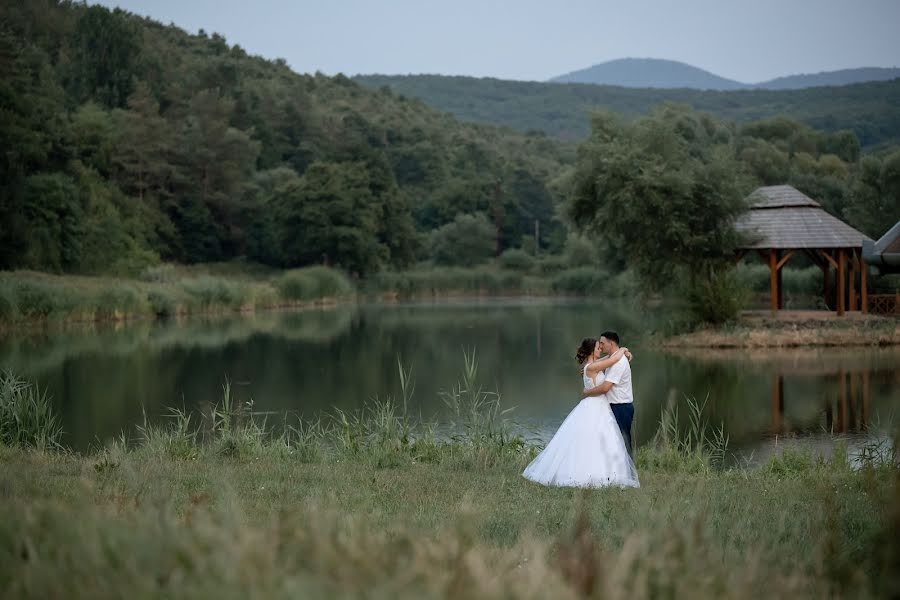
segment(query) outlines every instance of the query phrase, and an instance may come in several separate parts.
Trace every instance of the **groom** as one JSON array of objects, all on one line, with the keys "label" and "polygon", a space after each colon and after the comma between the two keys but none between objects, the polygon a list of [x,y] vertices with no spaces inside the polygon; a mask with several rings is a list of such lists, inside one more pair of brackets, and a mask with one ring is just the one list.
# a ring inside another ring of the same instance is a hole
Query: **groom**
[{"label": "groom", "polygon": [[[631,372],[629,361],[624,356],[607,370],[604,382],[598,386],[583,391],[583,396],[594,396],[607,394],[611,408],[620,429],[627,448],[632,453],[632,438],[631,431],[634,414]],[[620,339],[616,332],[606,331],[601,334],[599,341],[602,351],[606,354],[611,354],[618,350],[620,345]]]}]

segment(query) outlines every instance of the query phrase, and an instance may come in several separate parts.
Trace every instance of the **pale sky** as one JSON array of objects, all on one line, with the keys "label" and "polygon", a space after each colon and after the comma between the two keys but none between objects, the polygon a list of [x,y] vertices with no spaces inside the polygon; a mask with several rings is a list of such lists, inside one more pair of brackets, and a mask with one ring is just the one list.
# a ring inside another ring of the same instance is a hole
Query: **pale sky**
[{"label": "pale sky", "polygon": [[240,44],[247,52],[272,59],[283,57],[296,72],[336,74],[444,74],[540,81],[602,62],[624,57],[659,58],[681,61],[745,83],[756,83],[779,76],[860,67],[900,67],[900,0],[442,0],[94,0],[101,5],[116,6],[195,33],[200,29],[224,35],[230,44]]}]

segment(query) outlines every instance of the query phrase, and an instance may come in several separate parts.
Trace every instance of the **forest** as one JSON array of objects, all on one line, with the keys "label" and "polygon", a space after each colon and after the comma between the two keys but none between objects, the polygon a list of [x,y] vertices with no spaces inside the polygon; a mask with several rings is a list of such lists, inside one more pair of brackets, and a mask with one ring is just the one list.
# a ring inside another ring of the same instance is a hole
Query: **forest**
[{"label": "forest", "polygon": [[536,130],[561,139],[582,140],[590,134],[589,114],[593,109],[602,108],[632,119],[649,114],[655,106],[665,103],[683,104],[726,120],[745,123],[777,117],[788,117],[825,133],[851,129],[865,149],[874,150],[900,141],[900,80],[792,90],[766,90],[707,91],[692,89],[644,89],[581,83],[546,83],[457,76],[425,75],[394,76],[384,75],[363,75],[353,79],[371,88],[388,86],[396,92],[421,99],[431,106],[451,113],[462,119],[508,126],[523,131]]},{"label": "forest", "polygon": [[[714,156],[729,179],[727,222],[741,206],[732,200],[759,185],[790,183],[873,238],[900,219],[900,153],[891,143],[900,127],[896,108],[884,109],[900,83],[866,84],[815,96],[816,92],[735,92],[761,95],[788,111],[784,116],[747,105],[741,118],[699,111],[688,104],[651,106],[632,126],[633,111],[594,113],[592,138],[571,142],[539,132],[466,122],[384,85],[373,90],[346,77],[294,73],[283,60],[265,60],[211,32],[193,34],[124,12],[74,2],[13,0],[0,4],[0,135],[5,149],[0,180],[0,268],[131,276],[160,263],[207,263],[239,258],[280,268],[326,264],[363,278],[380,271],[401,271],[413,265],[475,266],[511,252],[551,255],[585,248],[579,233],[605,237],[594,226],[604,215],[584,209],[584,180],[599,177],[590,170],[618,146],[596,143],[597,136],[613,130],[623,143],[662,130],[679,150],[677,159],[705,164]],[[845,99],[832,122],[811,126],[791,94],[807,94],[809,106]],[[613,240],[600,239],[592,255],[618,271],[631,265]],[[666,167],[664,152],[623,163],[622,183],[652,165]],[[656,184],[657,198],[678,197],[662,176]],[[679,171],[706,177],[702,169]],[[582,129],[593,123],[585,114]]]}]

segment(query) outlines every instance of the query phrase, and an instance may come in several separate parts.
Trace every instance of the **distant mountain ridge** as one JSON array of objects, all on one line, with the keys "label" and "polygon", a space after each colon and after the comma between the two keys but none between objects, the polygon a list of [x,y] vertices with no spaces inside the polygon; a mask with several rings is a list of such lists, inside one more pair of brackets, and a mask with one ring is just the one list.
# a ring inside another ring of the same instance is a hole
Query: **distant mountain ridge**
[{"label": "distant mountain ridge", "polygon": [[679,88],[724,91],[756,89],[784,90],[789,89],[802,89],[810,87],[839,86],[874,81],[883,81],[900,78],[900,68],[889,68],[869,67],[822,72],[814,74],[799,74],[781,77],[758,83],[745,83],[722,77],[686,63],[662,59],[624,58],[598,64],[555,77],[548,81],[555,83],[583,83],[599,85],[610,85],[633,88],[675,89]]},{"label": "distant mountain ridge", "polygon": [[900,144],[900,79],[830,87],[776,90],[758,89],[723,91],[687,89],[655,89],[576,83],[530,82],[456,76],[422,75],[392,76],[354,76],[354,80],[370,88],[388,88],[401,95],[418,98],[432,107],[451,113],[464,120],[507,126],[525,132],[541,132],[564,139],[582,139],[590,134],[590,113],[597,109],[607,109],[629,120],[648,113],[665,101],[689,105],[698,110],[740,123],[784,116],[829,133],[849,128],[855,132],[864,149],[886,144]]}]

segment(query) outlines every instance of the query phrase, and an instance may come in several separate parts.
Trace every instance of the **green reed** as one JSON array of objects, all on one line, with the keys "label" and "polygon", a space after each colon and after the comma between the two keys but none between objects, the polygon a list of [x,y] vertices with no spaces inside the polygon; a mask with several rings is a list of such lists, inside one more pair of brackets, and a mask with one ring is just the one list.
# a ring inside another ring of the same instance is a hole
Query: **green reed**
[{"label": "green reed", "polygon": [[62,429],[56,416],[53,412],[49,396],[35,384],[29,383],[9,371],[5,371],[0,374],[0,444],[17,447],[31,447],[41,449],[59,448]]},{"label": "green reed", "polygon": [[651,443],[639,449],[637,455],[637,465],[639,469],[682,470],[696,472],[700,472],[723,467],[726,461],[729,438],[722,423],[717,427],[710,426],[705,410],[709,399],[708,395],[700,402],[693,397],[684,396],[687,409],[687,427],[681,426],[679,419],[679,406],[675,404],[663,408],[657,430]]}]

